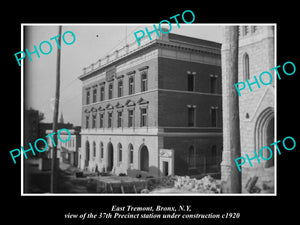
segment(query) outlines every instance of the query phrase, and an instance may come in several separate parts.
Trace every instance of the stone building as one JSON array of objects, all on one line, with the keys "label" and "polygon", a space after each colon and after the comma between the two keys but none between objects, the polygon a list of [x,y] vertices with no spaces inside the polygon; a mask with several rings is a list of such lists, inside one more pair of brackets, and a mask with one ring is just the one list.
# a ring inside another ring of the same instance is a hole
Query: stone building
[{"label": "stone building", "polygon": [[[253,77],[258,76],[264,71],[269,71],[273,76],[273,80],[272,84],[266,86],[262,85],[260,89],[255,83],[251,86],[254,91],[244,91],[239,98],[240,133],[241,137],[241,156],[249,155],[249,157],[254,157],[254,150],[259,154],[260,147],[267,146],[274,142],[274,102],[275,91],[274,84],[276,76],[274,78],[274,71],[270,71],[271,68],[275,67],[274,54],[274,25],[267,26],[239,26],[239,54],[238,59],[239,63],[238,67],[239,75],[239,82],[249,80],[249,84],[255,81]],[[225,181],[228,174],[228,167],[237,165],[230,165],[227,155],[231,153],[226,144],[226,134],[224,131],[224,146],[222,168],[222,176]],[[223,55],[229,46],[222,45],[222,73],[224,79],[230,75],[226,74],[227,68],[226,58]],[[270,166],[274,164],[273,158],[268,161],[261,160],[260,165],[256,159],[251,161],[254,167],[257,166]],[[228,106],[223,103],[223,110],[225,111]],[[227,126],[227,121],[224,120],[223,127]],[[227,90],[223,89],[224,98]],[[248,162],[243,165],[249,167],[249,163]],[[268,154],[263,156],[268,159]],[[263,152],[263,154],[267,154],[269,152]],[[266,161],[269,165],[265,165]]]},{"label": "stone building", "polygon": [[136,41],[83,69],[83,73],[79,78],[83,83],[82,96],[82,122],[81,141],[82,145],[79,156],[79,168],[95,171],[107,171],[117,174],[135,171],[156,176],[175,174],[182,175],[213,173],[220,173],[220,168],[222,145],[222,121],[221,68],[221,44],[213,42],[170,33],[158,35],[152,32],[152,41],[145,37],[139,47]]}]

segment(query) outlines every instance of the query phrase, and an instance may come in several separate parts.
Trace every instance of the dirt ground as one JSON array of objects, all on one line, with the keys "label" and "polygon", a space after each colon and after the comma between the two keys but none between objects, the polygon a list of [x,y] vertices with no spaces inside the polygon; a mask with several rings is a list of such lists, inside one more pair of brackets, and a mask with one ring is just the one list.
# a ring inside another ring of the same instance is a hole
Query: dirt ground
[{"label": "dirt ground", "polygon": [[[58,187],[57,189],[58,193],[97,193],[96,186],[95,182],[91,182],[91,179],[84,177],[80,178],[75,176],[76,172],[80,171],[78,168],[67,165],[69,164],[60,163],[60,169],[58,175]],[[274,193],[274,167],[268,168],[263,168],[243,168],[242,173],[242,193],[249,193],[245,187],[249,178],[249,177],[258,176],[257,182],[255,186],[257,187],[261,194],[270,193]],[[27,187],[25,193],[50,193],[50,171],[40,171],[36,165],[31,165],[27,167],[27,175],[25,175],[26,185]],[[161,186],[152,190],[151,190],[149,194],[172,193],[176,194],[191,193],[196,193],[190,191],[184,190],[180,190],[174,187],[161,187]],[[121,180],[127,177],[119,177]],[[218,180],[216,181],[219,183],[222,181]]]}]

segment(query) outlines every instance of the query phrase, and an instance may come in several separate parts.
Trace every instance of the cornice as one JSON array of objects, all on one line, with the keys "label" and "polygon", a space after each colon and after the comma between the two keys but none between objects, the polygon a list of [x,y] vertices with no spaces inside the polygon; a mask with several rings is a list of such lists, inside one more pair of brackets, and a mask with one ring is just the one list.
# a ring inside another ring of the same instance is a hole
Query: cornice
[{"label": "cornice", "polygon": [[[100,67],[81,75],[77,78],[81,80],[81,81],[85,80],[94,75],[100,73],[113,66],[115,66],[119,63],[128,59],[132,57],[138,56],[140,54],[144,51],[148,50],[151,48],[168,48],[188,52],[205,54],[220,57],[221,53],[221,47],[220,49],[209,46],[193,44],[194,43],[177,42],[173,42],[156,39],[141,47],[131,52],[112,61]],[[128,75],[130,74],[125,74]]]}]

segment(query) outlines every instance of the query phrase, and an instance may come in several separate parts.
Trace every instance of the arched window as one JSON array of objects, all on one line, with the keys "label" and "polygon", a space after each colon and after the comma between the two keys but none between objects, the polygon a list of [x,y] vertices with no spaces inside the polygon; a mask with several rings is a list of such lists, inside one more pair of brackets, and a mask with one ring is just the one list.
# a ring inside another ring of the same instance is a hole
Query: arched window
[{"label": "arched window", "polygon": [[122,146],[119,142],[118,147],[118,161],[121,162],[122,162]]},{"label": "arched window", "polygon": [[93,157],[96,157],[96,144],[97,143],[93,142]]},{"label": "arched window", "polygon": [[103,142],[100,142],[100,159],[103,159],[104,157],[104,151]]},{"label": "arched window", "polygon": [[250,76],[250,70],[249,61],[249,57],[247,53],[245,53],[243,57],[243,68],[244,66],[243,70],[244,76],[243,75],[244,81],[246,80],[249,80]]},{"label": "arched window", "polygon": [[133,163],[133,159],[134,151],[132,144],[129,144],[129,148],[128,146],[129,152],[129,163],[132,164]]}]

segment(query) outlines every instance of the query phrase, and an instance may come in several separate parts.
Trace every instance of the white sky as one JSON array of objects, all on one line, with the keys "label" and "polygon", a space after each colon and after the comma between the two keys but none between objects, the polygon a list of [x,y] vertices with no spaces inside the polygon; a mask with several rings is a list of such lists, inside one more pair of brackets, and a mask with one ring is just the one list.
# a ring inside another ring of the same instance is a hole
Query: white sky
[{"label": "white sky", "polygon": [[[148,27],[150,32],[153,28],[153,24],[104,24],[89,24],[63,24],[62,34],[67,31],[72,31],[76,37],[76,41],[71,45],[66,45],[62,40],[61,61],[61,75],[60,94],[59,117],[63,111],[64,121],[72,123],[75,125],[81,125],[81,111],[82,89],[81,82],[78,78],[82,73],[82,69],[111,53],[115,50],[122,48],[125,44],[125,35],[127,32],[127,43],[131,43],[135,41],[134,32]],[[53,46],[52,52],[48,55],[44,55],[40,53],[40,59],[33,53],[31,62],[26,54],[25,63],[24,76],[26,97],[25,102],[25,109],[32,108],[44,113],[46,118],[42,122],[52,122],[53,114],[52,108],[55,91],[56,61],[56,53],[57,47],[55,41],[50,39],[58,34],[58,25],[47,25],[40,24],[34,25],[26,24],[25,48],[28,48],[29,52],[34,52],[34,44],[38,48],[41,41],[49,41]],[[176,24],[172,24],[172,29],[171,33],[174,33],[218,42],[222,42],[222,35],[221,26],[216,25],[190,24],[181,24],[179,29]],[[69,34],[65,36],[70,43],[73,39]],[[47,52],[46,45],[43,45],[44,52]]]}]

